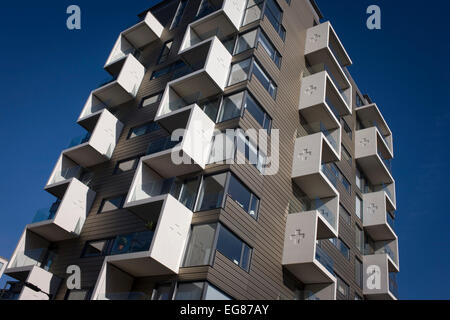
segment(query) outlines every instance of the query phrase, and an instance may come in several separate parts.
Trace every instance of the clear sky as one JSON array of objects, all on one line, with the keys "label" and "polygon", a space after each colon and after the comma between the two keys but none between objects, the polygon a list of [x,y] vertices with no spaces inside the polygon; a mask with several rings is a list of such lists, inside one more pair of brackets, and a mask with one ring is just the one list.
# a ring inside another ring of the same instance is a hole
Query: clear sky
[{"label": "clear sky", "polygon": [[[317,0],[325,18],[330,20],[353,61],[350,71],[362,91],[369,94],[382,111],[394,135],[395,160],[392,166],[397,185],[398,223],[397,230],[400,240],[400,267],[399,282],[401,299],[449,299],[450,271],[450,251],[449,238],[450,216],[446,203],[449,192],[449,133],[450,115],[448,94],[450,85],[449,49],[450,37],[445,15],[450,9],[448,1],[429,1],[430,7],[414,5],[410,1],[374,0]],[[68,144],[71,138],[84,132],[76,123],[89,92],[108,76],[102,68],[119,33],[137,22],[137,14],[156,1],[81,0],[25,1],[2,1],[0,5],[1,65],[0,89],[2,96],[0,103],[0,141],[2,176],[0,180],[0,198],[2,205],[0,224],[0,255],[10,258],[25,225],[31,221],[36,210],[50,206],[53,198],[43,188],[60,153]],[[82,13],[82,30],[70,32],[66,27],[66,8],[72,4],[80,5]],[[371,31],[366,28],[366,8],[372,4],[380,5],[382,13],[382,30]]]}]

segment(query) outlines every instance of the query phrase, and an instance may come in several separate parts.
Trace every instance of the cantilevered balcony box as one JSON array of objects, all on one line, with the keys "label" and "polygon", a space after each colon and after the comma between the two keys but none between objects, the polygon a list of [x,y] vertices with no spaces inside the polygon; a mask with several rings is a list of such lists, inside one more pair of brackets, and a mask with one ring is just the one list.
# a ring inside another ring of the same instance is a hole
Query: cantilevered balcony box
[{"label": "cantilevered balcony box", "polygon": [[197,105],[193,105],[184,111],[188,112],[188,118],[184,117],[180,118],[168,127],[173,130],[172,135],[150,144],[147,155],[141,159],[142,163],[153,169],[165,178],[173,177],[195,172],[204,169],[208,162],[210,153],[215,124]]},{"label": "cantilevered balcony box", "polygon": [[66,190],[73,178],[77,179],[81,176],[83,169],[75,162],[63,154],[61,154],[55,166],[45,187],[45,190],[57,197],[62,198]]},{"label": "cantilevered balcony box", "polygon": [[104,67],[113,77],[119,73],[123,65],[125,58],[130,54],[135,55],[138,49],[140,49],[161,38],[164,28],[157,19],[153,16],[151,12],[148,12],[144,20],[127,29],[120,34],[108,58]]},{"label": "cantilevered balcony box", "polygon": [[29,230],[52,242],[61,241],[71,239],[79,236],[96,194],[94,191],[77,179],[72,178],[60,202],[56,208],[38,210],[32,223],[27,226]]},{"label": "cantilevered balcony box", "polygon": [[304,284],[326,284],[330,285],[336,283],[336,279],[333,269],[333,261],[318,244],[320,230],[321,226],[328,224],[327,220],[320,214],[316,211],[310,211],[301,213],[289,214],[287,218],[282,263],[284,267],[288,270]]},{"label": "cantilevered balcony box", "polygon": [[305,49],[305,57],[309,64],[314,70],[321,65],[320,69],[327,70],[331,78],[332,78],[339,90],[345,97],[348,106],[352,106],[352,92],[351,85],[342,67],[350,66],[352,62],[332,26],[328,21],[321,24],[307,29]]},{"label": "cantilevered balcony box", "polygon": [[71,145],[75,145],[63,151],[63,155],[69,158],[81,166],[86,168],[108,161],[111,157],[124,126],[118,119],[107,110],[103,110],[100,115],[92,131],[85,138],[78,141],[74,141]]},{"label": "cantilevered balcony box", "polygon": [[339,117],[352,114],[351,106],[348,105],[334,84],[326,71],[323,71],[303,78],[302,83],[300,96],[299,111],[302,118],[308,123],[322,123],[323,127],[330,131],[337,129],[340,129]]},{"label": "cantilevered balcony box", "polygon": [[397,286],[395,273],[399,271],[393,268],[391,258],[386,254],[375,254],[373,255],[365,255],[363,259],[363,292],[366,298],[370,300],[397,300]]},{"label": "cantilevered balcony box", "polygon": [[376,241],[385,240],[392,240],[396,239],[396,234],[394,228],[394,218],[390,215],[395,211],[395,207],[391,200],[385,191],[379,191],[377,192],[367,193],[363,195],[363,226],[372,239]]},{"label": "cantilevered balcony box", "polygon": [[369,128],[372,127],[376,127],[390,151],[393,155],[393,140],[392,133],[388,125],[376,104],[370,104],[356,108],[356,113],[359,126],[358,130],[359,129]]},{"label": "cantilevered balcony box", "polygon": [[[129,291],[133,278],[178,274],[189,232],[193,213],[169,194],[153,197],[133,206],[127,207],[131,210],[135,208],[134,212],[145,221],[156,222],[154,231],[145,231],[123,236],[118,236],[114,242],[111,254],[105,260],[94,290],[93,298],[113,292],[120,292]],[[122,271],[114,273],[115,268],[111,268],[112,265]]]},{"label": "cantilevered balcony box", "polygon": [[[298,138],[295,143],[294,155],[292,173],[292,180],[307,194],[310,199],[335,197],[339,194],[335,187],[337,180],[336,176],[332,171],[332,167],[327,163],[338,161],[340,151],[336,150],[322,132]],[[340,148],[340,144],[335,147]]]},{"label": "cantilevered balcony box", "polygon": [[371,184],[375,185],[390,184],[394,182],[391,171],[390,159],[394,158],[392,150],[386,142],[377,127],[373,126],[365,129],[357,130],[355,134],[355,159],[361,169],[369,180]]},{"label": "cantilevered balcony box", "polygon": [[214,36],[216,36],[221,39],[229,36],[238,31],[241,25],[246,6],[245,1],[225,0],[215,0],[209,1],[214,8],[205,16],[188,25],[180,48],[180,52],[183,52],[201,42]]},{"label": "cantilevered balcony box", "polygon": [[[27,229],[25,229],[18,244],[4,273],[5,274],[17,280],[26,282],[36,286],[45,292],[54,295],[58,290],[61,280],[60,278],[51,273],[51,268],[56,258],[56,254],[49,249],[50,242]],[[25,286],[17,299],[22,300],[30,300],[35,299],[44,300],[48,300],[48,296],[42,293],[37,292]]]}]

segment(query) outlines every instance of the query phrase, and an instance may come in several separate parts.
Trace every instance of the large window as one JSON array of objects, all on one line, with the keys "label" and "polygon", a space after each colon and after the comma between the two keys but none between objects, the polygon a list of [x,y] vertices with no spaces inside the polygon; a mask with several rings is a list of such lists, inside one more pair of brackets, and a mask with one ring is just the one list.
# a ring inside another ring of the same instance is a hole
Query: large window
[{"label": "large window", "polygon": [[238,36],[238,38],[234,54],[238,54],[255,47],[260,44],[267,53],[277,66],[279,69],[281,65],[281,56],[272,43],[261,29],[256,29],[245,33]]},{"label": "large window", "polygon": [[176,28],[179,24],[183,15],[185,8],[187,4],[188,0],[180,0],[171,25],[170,28],[171,29]]},{"label": "large window", "polygon": [[[151,76],[150,79],[151,80],[157,79],[163,76],[181,69],[184,69],[188,66],[182,61],[177,61],[163,68],[153,71]],[[183,73],[179,73],[180,78],[181,77]]]},{"label": "large window", "polygon": [[228,86],[230,86],[249,79],[249,75],[255,76],[266,90],[267,90],[273,99],[277,98],[276,97],[277,91],[277,86],[273,81],[253,58],[251,58],[235,63],[232,65],[230,74],[228,82]]},{"label": "large window", "polygon": [[164,63],[168,59],[173,43],[172,39],[164,43],[157,61],[157,64]]},{"label": "large window", "polygon": [[232,300],[232,298],[208,282],[178,282],[173,283],[168,283],[159,285],[153,290],[152,300]]},{"label": "large window", "polygon": [[350,258],[350,249],[341,239],[337,238],[331,238],[330,240],[333,244],[341,253],[348,261]]},{"label": "large window", "polygon": [[256,196],[246,187],[233,175],[231,175],[228,190],[228,195],[246,211],[252,218],[257,219],[258,210],[260,199]]},{"label": "large window", "polygon": [[103,199],[99,209],[98,213],[102,213],[110,211],[117,210],[123,208],[123,207],[126,197],[125,193],[124,195]]},{"label": "large window", "polygon": [[362,288],[363,280],[363,264],[356,256],[355,258],[355,280],[357,285],[361,288]]},{"label": "large window", "polygon": [[227,228],[220,224],[209,224],[207,225],[199,225],[193,226],[190,238],[187,247],[183,266],[187,267],[207,265],[211,265],[214,257],[213,254],[216,250],[248,272],[249,268],[252,250],[247,244],[241,240]]},{"label": "large window", "polygon": [[243,26],[261,19],[262,13],[264,9],[264,15],[269,21],[275,29],[284,42],[286,31],[282,24],[282,18],[283,14],[281,9],[275,0],[249,0],[247,3],[247,7],[244,16]]},{"label": "large window", "polygon": [[155,122],[151,122],[135,127],[131,128],[127,139],[131,139],[135,137],[142,136],[160,129],[160,126]]},{"label": "large window", "polygon": [[216,250],[246,271],[249,271],[252,250],[249,246],[230,231],[226,227],[220,226],[218,238],[216,248]]},{"label": "large window", "polygon": [[246,25],[253,22],[258,20],[261,19],[261,15],[263,8],[264,4],[264,0],[248,0],[247,5],[247,7],[244,16],[243,25]]},{"label": "large window", "polygon": [[199,193],[196,207],[196,211],[201,211],[214,209],[222,207],[227,177],[227,173],[217,174],[219,175],[206,176],[204,177],[201,186]]}]

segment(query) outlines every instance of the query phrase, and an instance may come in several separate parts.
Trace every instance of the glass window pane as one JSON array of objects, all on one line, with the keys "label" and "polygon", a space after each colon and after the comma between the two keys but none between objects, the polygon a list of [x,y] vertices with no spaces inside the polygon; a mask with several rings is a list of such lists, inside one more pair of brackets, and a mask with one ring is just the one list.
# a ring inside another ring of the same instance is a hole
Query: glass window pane
[{"label": "glass window pane", "polygon": [[256,37],[257,33],[257,29],[254,30],[249,32],[241,35],[238,37],[237,46],[236,44],[235,54],[238,54],[243,52],[254,47],[255,45]]},{"label": "glass window pane", "polygon": [[260,19],[261,18],[263,3],[264,5],[263,0],[249,0],[248,2],[246,11],[244,16],[243,25],[246,25],[250,23]]},{"label": "glass window pane", "polygon": [[195,180],[191,180],[184,183],[182,188],[181,193],[179,200],[181,203],[191,210],[193,209],[194,204],[197,193],[198,185],[198,179],[193,179]]},{"label": "glass window pane", "polygon": [[244,245],[242,257],[242,261],[241,266],[244,270],[248,271],[249,270],[251,255],[251,248],[245,244]]},{"label": "glass window pane", "polygon": [[201,104],[201,106],[203,110],[213,122],[216,122],[219,108],[220,101],[218,98],[217,100],[205,102],[206,103]]},{"label": "glass window pane", "polygon": [[270,80],[266,75],[261,68],[258,63],[254,62],[254,64],[253,73],[260,82],[266,89],[267,90],[269,89],[270,81]]},{"label": "glass window pane", "polygon": [[240,265],[241,261],[243,242],[239,239],[227,229],[224,227],[220,227],[220,231],[217,244],[217,250],[226,257],[232,261],[237,265]]},{"label": "glass window pane", "polygon": [[247,80],[251,64],[251,59],[247,59],[243,61],[241,61],[232,65],[230,77],[228,82],[228,86]]},{"label": "glass window pane", "polygon": [[91,241],[87,242],[85,248],[84,252],[83,257],[93,257],[100,256],[104,254],[108,246],[109,240],[100,240],[98,241]]},{"label": "glass window pane", "polygon": [[116,167],[114,173],[117,174],[123,173],[129,171],[134,170],[137,166],[139,159],[140,158],[136,158],[132,159],[119,162]]},{"label": "glass window pane", "polygon": [[362,219],[363,205],[362,201],[360,197],[356,195],[355,198],[355,204],[356,214],[359,219]]},{"label": "glass window pane", "polygon": [[240,92],[240,93],[225,97],[224,97],[220,111],[218,122],[223,122],[227,120],[235,118],[240,117],[241,113],[242,102],[243,100],[244,92]]},{"label": "glass window pane", "polygon": [[168,284],[164,285],[160,285],[155,289],[152,300],[171,300],[171,296],[172,286],[171,284]]},{"label": "glass window pane", "polygon": [[227,173],[223,173],[218,175],[205,177],[203,180],[196,207],[196,211],[201,211],[215,209],[221,207],[224,194],[225,183],[226,181]]},{"label": "glass window pane", "polygon": [[156,94],[144,99],[142,103],[142,107],[147,107],[155,103],[157,103],[161,100],[162,94],[163,93],[159,93],[157,94]]},{"label": "glass window pane", "polygon": [[194,283],[182,283],[178,284],[177,291],[175,296],[175,300],[200,300],[202,297],[203,288],[205,283],[203,282],[196,282]]},{"label": "glass window pane", "polygon": [[355,244],[356,246],[362,254],[364,251],[364,235],[362,230],[356,225],[355,226]]},{"label": "glass window pane", "polygon": [[255,120],[263,127],[266,114],[262,108],[256,102],[251,96],[247,94],[245,105],[246,110],[250,113]]},{"label": "glass window pane", "polygon": [[339,277],[337,277],[337,292],[338,292],[343,296],[346,298],[348,298],[349,294],[349,286]]},{"label": "glass window pane", "polygon": [[122,195],[117,197],[106,199],[104,199],[102,203],[100,208],[99,213],[101,213],[109,211],[121,209],[122,207],[125,196],[126,195]]},{"label": "glass window pane", "polygon": [[348,224],[351,224],[351,216],[349,212],[341,205],[339,207],[339,213],[342,217],[344,221]]},{"label": "glass window pane", "polygon": [[243,185],[232,175],[230,179],[230,182],[228,191],[228,195],[247,212],[249,212],[251,194],[249,190]]},{"label": "glass window pane", "polygon": [[230,297],[215,287],[207,283],[206,284],[206,291],[204,300],[232,300]]},{"label": "glass window pane", "polygon": [[362,272],[363,267],[362,263],[359,259],[355,258],[355,280],[357,284],[360,288],[362,288],[363,276],[363,270]]},{"label": "glass window pane", "polygon": [[235,138],[234,133],[229,134],[225,133],[219,133],[214,136],[213,143],[209,160],[209,164],[213,163],[226,162],[226,161],[234,158],[235,142]]},{"label": "glass window pane", "polygon": [[197,225],[193,227],[186,252],[186,255],[184,263],[184,267],[209,265],[210,261],[211,254],[213,250],[214,239],[215,235],[216,225],[212,224],[208,224],[206,225]]}]

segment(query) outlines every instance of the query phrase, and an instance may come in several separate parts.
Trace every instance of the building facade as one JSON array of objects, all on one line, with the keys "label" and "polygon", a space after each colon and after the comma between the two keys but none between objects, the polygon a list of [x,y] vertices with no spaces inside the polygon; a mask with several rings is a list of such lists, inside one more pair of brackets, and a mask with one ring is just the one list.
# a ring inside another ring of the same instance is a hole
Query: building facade
[{"label": "building facade", "polygon": [[[63,150],[45,187],[56,199],[50,208],[38,211],[23,233],[4,273],[14,279],[15,299],[273,299],[291,300],[348,299],[397,299],[396,274],[399,270],[398,241],[394,227],[396,205],[395,186],[390,165],[393,154],[392,133],[376,104],[360,91],[346,68],[353,63],[330,22],[321,22],[321,13],[313,0],[166,0],[140,14],[140,22],[120,33],[104,67],[112,79],[90,92],[77,123],[87,131]],[[79,266],[81,273],[81,289],[68,288],[68,266]]]}]

